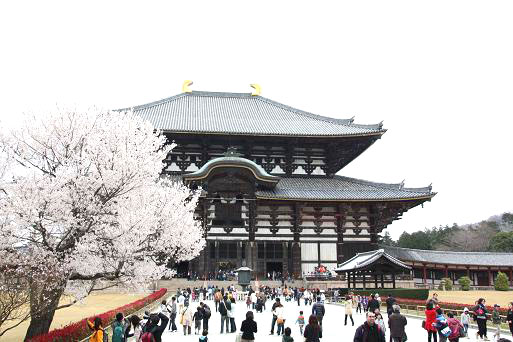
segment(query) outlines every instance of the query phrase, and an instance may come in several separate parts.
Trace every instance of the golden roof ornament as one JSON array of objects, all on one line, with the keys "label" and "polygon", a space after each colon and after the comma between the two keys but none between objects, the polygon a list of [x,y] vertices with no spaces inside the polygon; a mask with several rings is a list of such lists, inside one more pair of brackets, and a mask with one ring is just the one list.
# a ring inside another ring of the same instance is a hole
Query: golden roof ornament
[{"label": "golden roof ornament", "polygon": [[254,96],[260,96],[261,94],[261,86],[257,84],[250,84],[250,85],[254,90],[251,95]]},{"label": "golden roof ornament", "polygon": [[193,91],[189,88],[193,83],[193,81],[189,80],[187,80],[183,82],[182,88],[182,92],[186,93],[190,93]]}]

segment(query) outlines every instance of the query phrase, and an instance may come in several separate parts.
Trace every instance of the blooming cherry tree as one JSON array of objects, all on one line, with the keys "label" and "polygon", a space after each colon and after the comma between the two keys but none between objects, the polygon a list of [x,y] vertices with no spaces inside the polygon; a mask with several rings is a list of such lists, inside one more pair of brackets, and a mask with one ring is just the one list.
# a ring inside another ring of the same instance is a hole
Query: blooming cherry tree
[{"label": "blooming cherry tree", "polygon": [[0,235],[0,267],[20,271],[30,284],[31,321],[26,339],[48,331],[62,294],[70,293],[78,300],[96,290],[115,285],[129,289],[145,287],[153,281],[172,274],[166,266],[170,261],[178,262],[195,258],[205,246],[200,223],[193,217],[199,196],[182,184],[162,176],[163,160],[173,147],[166,143],[165,137],[156,132],[152,125],[130,112],[115,112],[90,109],[85,111],[61,110],[43,117],[32,116],[18,129],[0,135],[0,168],[3,174],[0,180]]}]

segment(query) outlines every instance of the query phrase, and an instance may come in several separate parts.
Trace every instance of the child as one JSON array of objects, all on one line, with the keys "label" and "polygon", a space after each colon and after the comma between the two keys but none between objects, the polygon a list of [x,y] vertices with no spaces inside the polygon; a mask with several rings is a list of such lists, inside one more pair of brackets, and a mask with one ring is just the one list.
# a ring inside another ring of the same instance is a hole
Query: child
[{"label": "child", "polygon": [[249,310],[252,303],[251,296],[249,295],[247,295],[246,301],[247,309]]},{"label": "child", "polygon": [[208,332],[207,330],[203,330],[202,336],[199,337],[199,342],[208,342],[208,336],[207,338]]},{"label": "child", "polygon": [[470,317],[468,308],[465,307],[460,319],[461,322],[464,328],[465,336],[460,336],[463,337],[467,337],[468,335],[468,329],[470,322]]},{"label": "child", "polygon": [[288,326],[284,331],[284,335],[282,337],[282,342],[293,342],[294,340],[291,336],[291,330]]},{"label": "child", "polygon": [[495,327],[496,327],[496,331],[494,335],[494,339],[500,340],[500,333],[501,319],[499,311],[499,306],[498,304],[494,304],[494,306],[492,314],[492,322]]},{"label": "child", "polygon": [[201,306],[198,306],[196,311],[193,316],[193,320],[195,323],[195,334],[197,335],[200,333],[201,329],[201,325],[203,318],[202,310]]},{"label": "child", "polygon": [[300,311],[300,315],[298,317],[296,321],[296,324],[300,324],[299,325],[301,336],[303,336],[303,330],[305,323],[304,314],[303,316],[303,311]]},{"label": "child", "polygon": [[375,323],[380,327],[384,334],[385,332],[386,334],[386,326],[383,318],[378,308],[377,310],[376,308],[375,313]]}]

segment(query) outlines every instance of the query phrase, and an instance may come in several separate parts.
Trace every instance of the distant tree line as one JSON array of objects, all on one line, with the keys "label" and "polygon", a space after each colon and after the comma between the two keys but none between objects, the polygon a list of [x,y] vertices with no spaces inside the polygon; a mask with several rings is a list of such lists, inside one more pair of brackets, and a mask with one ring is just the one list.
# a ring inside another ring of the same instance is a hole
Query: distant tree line
[{"label": "distant tree line", "polygon": [[464,225],[460,226],[455,223],[450,226],[448,225],[424,229],[424,230],[411,233],[403,232],[397,241],[393,240],[388,231],[385,231],[380,238],[380,244],[405,248],[432,250],[463,251],[486,252],[509,252],[513,253],[513,213],[505,213],[501,215],[493,216],[487,220],[474,224]]}]

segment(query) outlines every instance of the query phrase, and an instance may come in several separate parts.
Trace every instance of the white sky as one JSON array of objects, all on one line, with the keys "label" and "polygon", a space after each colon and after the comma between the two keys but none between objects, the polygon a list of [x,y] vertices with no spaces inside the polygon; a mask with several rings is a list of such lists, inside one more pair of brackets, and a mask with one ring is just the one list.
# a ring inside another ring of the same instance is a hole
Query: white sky
[{"label": "white sky", "polygon": [[0,117],[5,123],[14,122],[21,112],[58,104],[96,105],[108,108],[118,108],[141,104],[178,94],[185,79],[192,79],[194,90],[250,92],[249,82],[261,84],[263,96],[313,113],[340,118],[356,117],[356,123],[376,123],[383,120],[388,132],[368,150],[341,171],[343,175],[381,182],[399,182],[406,178],[406,186],[425,186],[433,182],[433,190],[439,192],[432,202],[408,212],[388,228],[394,238],[405,230],[409,232],[440,224],[471,223],[513,209],[512,143],[513,115],[513,1],[507,1],[312,1],[146,1],[137,3],[125,1],[6,1],[0,3]]}]

